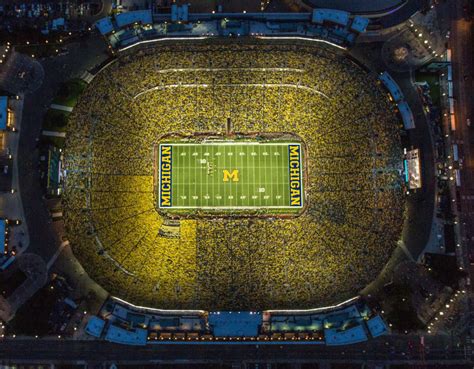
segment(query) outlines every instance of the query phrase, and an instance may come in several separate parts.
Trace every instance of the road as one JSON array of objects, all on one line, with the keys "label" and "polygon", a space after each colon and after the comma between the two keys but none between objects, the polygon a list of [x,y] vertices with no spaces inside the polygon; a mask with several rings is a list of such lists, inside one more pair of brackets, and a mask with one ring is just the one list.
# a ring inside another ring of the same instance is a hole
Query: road
[{"label": "road", "polygon": [[451,345],[448,339],[425,337],[426,350],[421,349],[419,337],[395,336],[373,340],[368,343],[341,347],[317,345],[243,344],[236,345],[228,344],[202,344],[186,345],[186,350],[183,344],[161,344],[142,346],[122,346],[102,341],[32,340],[7,339],[0,343],[0,363],[57,362],[96,362],[135,363],[177,363],[181,362],[234,364],[247,362],[263,362],[267,363],[286,362],[296,363],[330,361],[358,363],[377,362],[389,362],[394,364],[439,363],[462,364],[471,363],[471,357],[467,355],[464,348]]},{"label": "road", "polygon": [[43,113],[47,110],[61,83],[71,78],[80,76],[83,71],[90,69],[107,58],[105,43],[97,37],[88,41],[69,45],[70,55],[47,59],[41,62],[45,72],[42,85],[33,93],[29,93],[25,96],[18,154],[18,167],[20,182],[20,189],[30,236],[30,244],[28,251],[39,255],[47,262],[55,253],[62,241],[58,236],[43,198],[44,193],[40,183],[40,174],[38,169],[39,157],[39,152],[37,148],[37,140],[40,136]]},{"label": "road", "polygon": [[[464,1],[454,2],[452,13],[451,36],[449,44],[452,51],[452,58],[455,106],[456,126],[456,130],[453,134],[453,141],[458,143],[463,161],[461,176],[460,200],[461,220],[463,224],[463,238],[467,245],[467,253],[474,254],[474,167],[474,136],[471,132],[474,126],[469,127],[467,124],[467,119],[473,120],[473,96],[472,92],[474,75],[473,54],[473,35],[472,30],[473,24],[462,18]],[[471,265],[470,275],[474,277],[474,269]]]}]

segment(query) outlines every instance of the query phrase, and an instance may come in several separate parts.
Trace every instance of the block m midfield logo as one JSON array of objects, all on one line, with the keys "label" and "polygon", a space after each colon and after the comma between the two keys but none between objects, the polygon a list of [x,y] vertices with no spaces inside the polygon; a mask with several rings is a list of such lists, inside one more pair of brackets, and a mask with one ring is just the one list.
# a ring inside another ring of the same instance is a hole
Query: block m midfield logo
[{"label": "block m midfield logo", "polygon": [[231,172],[228,170],[223,169],[223,180],[224,182],[228,182],[231,180],[234,182],[238,182],[239,180],[239,171],[236,169],[232,170]]}]

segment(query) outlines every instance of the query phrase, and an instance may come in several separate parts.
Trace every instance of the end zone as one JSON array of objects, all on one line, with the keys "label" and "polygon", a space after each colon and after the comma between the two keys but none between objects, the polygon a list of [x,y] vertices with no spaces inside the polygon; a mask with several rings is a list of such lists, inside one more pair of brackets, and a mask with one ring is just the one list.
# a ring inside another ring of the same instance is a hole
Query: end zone
[{"label": "end zone", "polygon": [[159,208],[168,208],[172,207],[172,145],[168,144],[159,144],[159,163],[158,168],[159,174],[158,176],[159,180],[158,184],[159,196]]}]

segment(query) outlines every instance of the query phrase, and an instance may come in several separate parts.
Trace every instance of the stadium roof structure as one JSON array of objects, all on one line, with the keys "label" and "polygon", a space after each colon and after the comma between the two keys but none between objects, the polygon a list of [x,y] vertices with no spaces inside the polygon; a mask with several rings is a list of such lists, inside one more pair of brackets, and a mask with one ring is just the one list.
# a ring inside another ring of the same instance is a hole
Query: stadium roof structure
[{"label": "stadium roof structure", "polygon": [[361,33],[365,32],[369,24],[369,19],[364,17],[358,16],[354,17],[354,18],[350,28],[351,28],[351,30]]},{"label": "stadium roof structure", "polygon": [[382,82],[389,91],[391,95],[395,102],[398,102],[404,99],[404,96],[400,89],[398,85],[393,79],[388,72],[384,72],[379,77]]},{"label": "stadium roof structure", "polygon": [[138,11],[134,11],[118,14],[116,17],[116,22],[118,27],[122,27],[137,22],[144,24],[152,24],[152,15],[151,10],[140,10]]},{"label": "stadium roof structure", "polygon": [[110,326],[105,337],[106,340],[112,342],[125,344],[130,345],[145,345],[147,340],[147,334],[148,334],[146,329],[137,328],[129,330],[114,325],[110,325]]},{"label": "stadium roof structure", "polygon": [[209,314],[209,325],[213,328],[214,336],[219,337],[256,337],[258,334],[259,326],[261,323],[261,313],[245,311],[247,312],[213,312]]},{"label": "stadium roof structure", "polygon": [[65,19],[61,17],[62,18],[56,18],[52,20],[52,28],[53,30],[57,30],[60,27],[64,27],[65,25]]},{"label": "stadium roof structure", "polygon": [[93,316],[88,322],[85,329],[87,333],[94,337],[99,338],[100,338],[105,326],[105,321],[99,317]]},{"label": "stadium roof structure", "polygon": [[398,108],[400,112],[403,122],[404,127],[406,130],[410,129],[414,129],[415,127],[414,117],[412,112],[407,102],[403,101],[398,104]]},{"label": "stadium roof structure", "polygon": [[375,316],[367,321],[367,326],[372,337],[378,337],[387,333],[388,329],[386,324],[382,318],[378,315]]},{"label": "stadium roof structure", "polygon": [[101,34],[104,35],[109,33],[113,31],[114,30],[114,26],[113,25],[110,17],[106,17],[97,21],[95,24]]},{"label": "stadium roof structure", "polygon": [[325,329],[325,336],[327,345],[340,345],[351,344],[366,341],[368,338],[366,333],[362,325],[357,326],[346,330],[341,331],[337,329]]},{"label": "stadium roof structure", "polygon": [[6,96],[0,96],[0,130],[5,130],[7,125],[8,107],[8,97]]},{"label": "stadium roof structure", "polygon": [[318,9],[313,11],[312,21],[315,23],[321,24],[325,22],[330,22],[344,26],[348,25],[350,13],[344,11],[332,9]]},{"label": "stadium roof structure", "polygon": [[184,4],[181,6],[176,5],[178,4],[172,4],[171,9],[171,20],[174,22],[181,21],[185,21],[186,23],[189,19],[189,8],[188,4]]}]

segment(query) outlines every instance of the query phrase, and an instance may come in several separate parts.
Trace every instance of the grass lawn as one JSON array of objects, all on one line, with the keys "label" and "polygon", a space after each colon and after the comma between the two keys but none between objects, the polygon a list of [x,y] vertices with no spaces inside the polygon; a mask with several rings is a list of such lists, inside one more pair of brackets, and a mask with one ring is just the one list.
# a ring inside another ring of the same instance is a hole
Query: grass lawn
[{"label": "grass lawn", "polygon": [[217,210],[222,209],[236,210],[243,209],[291,209],[299,209],[303,206],[302,169],[302,148],[299,143],[269,142],[229,142],[221,142],[161,144],[159,148],[158,196],[160,208]]},{"label": "grass lawn", "polygon": [[46,113],[43,119],[43,130],[52,131],[65,132],[67,125],[68,117],[70,113],[64,111],[53,109],[49,109]]},{"label": "grass lawn", "polygon": [[76,103],[78,98],[83,91],[87,85],[83,80],[79,79],[73,79],[62,84],[55,99],[54,98],[53,104],[63,105],[70,107],[74,107]]},{"label": "grass lawn", "polygon": [[50,145],[54,146],[58,148],[64,148],[65,146],[65,139],[61,137],[43,136],[42,136],[41,140],[44,145]]}]

